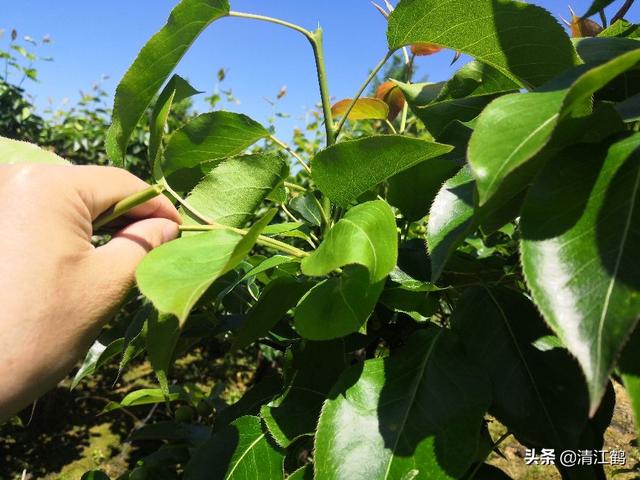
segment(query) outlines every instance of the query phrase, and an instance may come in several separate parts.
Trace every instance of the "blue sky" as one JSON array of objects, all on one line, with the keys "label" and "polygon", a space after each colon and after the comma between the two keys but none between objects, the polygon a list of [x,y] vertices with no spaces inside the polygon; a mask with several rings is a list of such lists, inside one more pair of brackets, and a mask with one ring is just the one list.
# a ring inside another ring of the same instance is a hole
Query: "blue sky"
[{"label": "blue sky", "polygon": [[[81,89],[87,90],[105,74],[111,78],[102,85],[110,95],[145,41],[162,26],[177,0],[66,0],[55,2],[48,0],[0,0],[3,4],[0,13],[0,28],[7,30],[0,44],[6,48],[9,30],[16,28],[20,34],[40,38],[48,34],[54,41],[38,51],[55,58],[54,63],[39,63],[40,82],[26,84],[41,109],[51,98],[56,106],[65,98],[76,100]],[[293,115],[290,119],[280,121],[282,130],[290,132],[292,127],[304,125],[304,113],[319,99],[313,60],[309,46],[299,34],[280,27],[247,20],[231,18],[218,21],[204,33],[179,66],[176,72],[189,79],[196,88],[209,94],[217,87],[216,72],[221,68],[229,69],[225,87],[231,87],[242,104],[224,107],[243,112],[262,122],[272,113],[272,107],[263,98],[274,98],[283,85],[289,87],[279,109]],[[331,94],[336,99],[350,97],[386,51],[385,19],[365,0],[231,0],[233,10],[264,14],[281,18],[312,29],[320,23],[325,31],[327,65]],[[420,59],[418,75],[436,81],[448,78],[459,65],[450,68],[451,52]],[[537,0],[532,2],[545,7],[556,16],[569,16],[566,0]],[[583,13],[592,0],[571,0],[572,8]],[[628,17],[637,19],[639,9],[636,5]]]}]

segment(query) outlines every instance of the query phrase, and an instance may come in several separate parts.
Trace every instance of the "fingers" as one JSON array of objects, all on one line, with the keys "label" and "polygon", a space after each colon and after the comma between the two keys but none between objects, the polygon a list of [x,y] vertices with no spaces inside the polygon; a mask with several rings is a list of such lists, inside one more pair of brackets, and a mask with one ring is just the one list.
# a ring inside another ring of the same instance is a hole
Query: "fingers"
[{"label": "fingers", "polygon": [[[72,182],[84,201],[90,213],[92,221],[116,203],[130,195],[141,191],[150,186],[134,175],[125,170],[113,167],[88,166],[71,167],[71,173],[68,178]],[[169,200],[161,195],[145,203],[136,207],[126,214],[128,218],[164,218],[180,223],[180,218],[178,212]]]},{"label": "fingers", "polygon": [[98,303],[113,304],[110,306],[115,307],[133,284],[136,267],[147,253],[153,249],[177,237],[178,233],[178,226],[176,222],[165,218],[149,218],[132,224],[120,231],[110,242],[94,251],[89,258],[90,271],[95,273],[95,278],[99,278],[103,285],[95,294],[102,297]]}]

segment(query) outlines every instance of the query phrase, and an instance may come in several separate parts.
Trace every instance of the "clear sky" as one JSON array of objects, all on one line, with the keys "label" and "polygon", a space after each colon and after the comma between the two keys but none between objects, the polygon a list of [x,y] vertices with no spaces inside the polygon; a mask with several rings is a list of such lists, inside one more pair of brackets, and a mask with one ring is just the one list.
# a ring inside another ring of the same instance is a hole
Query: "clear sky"
[{"label": "clear sky", "polygon": [[[177,0],[60,0],[0,0],[0,28],[7,30],[0,45],[6,47],[10,30],[15,27],[20,35],[29,35],[38,39],[49,34],[53,42],[39,50],[40,54],[54,57],[54,63],[39,63],[40,82],[27,84],[28,90],[35,95],[37,105],[42,108],[51,97],[56,105],[64,98],[77,99],[79,90],[87,90],[105,74],[111,78],[102,85],[110,94],[146,40],[162,26]],[[229,69],[225,87],[230,87],[242,103],[229,109],[243,112],[262,122],[273,112],[264,97],[274,98],[284,84],[289,88],[280,109],[291,114],[291,119],[281,121],[282,129],[290,132],[292,127],[303,125],[305,112],[319,99],[313,60],[309,46],[299,34],[276,26],[242,19],[226,18],[213,24],[200,38],[175,71],[190,80],[193,86],[210,94],[216,87],[216,72],[221,68]],[[350,97],[386,51],[386,20],[365,0],[231,0],[233,10],[264,14],[281,18],[312,29],[319,23],[325,31],[327,65],[331,94],[336,99]],[[450,69],[451,51],[420,59],[418,75],[436,81],[448,78],[460,63]],[[531,2],[545,7],[556,16],[569,16],[566,0],[536,0]],[[579,13],[586,11],[592,0],[570,0],[573,8]],[[629,17],[637,20],[640,7],[634,6]]]}]

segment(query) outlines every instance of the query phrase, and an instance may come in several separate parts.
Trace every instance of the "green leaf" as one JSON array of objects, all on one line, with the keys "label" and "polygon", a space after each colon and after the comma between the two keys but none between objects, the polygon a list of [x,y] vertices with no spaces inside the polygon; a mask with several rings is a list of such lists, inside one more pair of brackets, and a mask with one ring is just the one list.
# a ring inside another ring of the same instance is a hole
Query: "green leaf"
[{"label": "green leaf", "polygon": [[309,193],[297,196],[290,203],[291,208],[303,218],[307,222],[314,226],[320,226],[322,223],[322,215],[319,202],[313,193]]},{"label": "green leaf", "polygon": [[345,207],[362,194],[388,178],[421,162],[447,153],[453,150],[451,146],[395,135],[383,135],[342,142],[319,152],[312,161],[312,177],[319,189],[335,203]]},{"label": "green leaf", "polygon": [[[371,119],[376,120],[386,120],[389,114],[389,106],[382,100],[375,98],[359,98],[350,112],[348,116],[348,120],[367,120]],[[346,99],[338,102],[331,107],[332,114],[336,117],[343,116],[352,102],[352,99]]]},{"label": "green leaf", "polygon": [[268,405],[264,405],[261,410],[261,415],[268,429],[278,444],[285,448],[289,447],[295,440],[304,435],[312,434],[315,430],[322,405],[327,396],[346,366],[344,356],[344,344],[341,339],[327,342],[314,342],[306,341],[295,345],[290,353],[291,360],[292,379],[285,387],[285,393]]},{"label": "green leaf", "polygon": [[312,340],[329,340],[342,337],[358,331],[363,328],[367,320],[373,311],[384,286],[384,280],[371,285],[369,272],[361,266],[346,267],[340,276],[327,279],[314,287],[303,297],[296,307],[294,316],[296,329],[302,337]]},{"label": "green leaf", "polygon": [[145,340],[148,357],[150,363],[158,380],[161,389],[166,396],[169,397],[169,384],[168,379],[169,371],[172,365],[177,345],[180,338],[181,328],[179,321],[174,315],[154,312],[148,319],[148,331]]},{"label": "green leaf", "polygon": [[284,456],[278,449],[272,446],[263,429],[259,417],[246,416],[240,418],[213,436],[196,450],[185,469],[183,479],[188,480],[236,480],[254,478],[263,478],[273,480],[284,479],[282,464]]},{"label": "green leaf", "polygon": [[261,125],[245,115],[229,112],[217,111],[200,115],[190,121],[171,135],[167,143],[162,164],[162,168],[165,174],[168,175],[181,169],[186,169],[221,160],[242,153],[249,147],[259,140],[269,136],[269,132]]},{"label": "green leaf", "polygon": [[599,64],[607,62],[623,54],[636,50],[640,47],[640,42],[634,39],[610,37],[585,37],[576,40],[576,49],[581,58],[587,63]]},{"label": "green leaf", "polygon": [[127,143],[133,131],[144,112],[185,53],[203,30],[212,22],[228,13],[229,5],[227,0],[182,0],[173,10],[166,25],[147,42],[117,88],[112,117],[112,124],[107,133],[106,146],[108,155],[115,164],[120,166],[124,165]]},{"label": "green leaf", "polygon": [[15,140],[0,136],[0,165],[23,164],[33,163],[42,164],[70,164],[68,162],[52,152],[43,149],[33,144],[21,141]]},{"label": "green leaf", "polygon": [[388,41],[392,50],[415,43],[431,43],[467,54],[493,67],[506,76],[524,86],[538,86],[579,62],[569,38],[564,30],[550,13],[540,7],[510,0],[476,0],[472,3],[465,0],[454,0],[444,3],[437,0],[402,0],[389,18]]},{"label": "green leaf", "polygon": [[[239,285],[244,282],[253,279],[259,275],[273,268],[279,267],[280,265],[294,264],[299,262],[299,260],[294,258],[281,255],[276,255],[265,260],[242,276],[235,281],[230,283],[223,291],[218,294],[217,298],[220,300],[223,298]],[[266,227],[263,233],[268,229]]]},{"label": "green leaf", "polygon": [[[469,357],[489,374],[493,391],[493,402],[490,412],[525,445],[540,448],[553,448],[557,450],[598,449],[603,441],[604,429],[595,431],[589,421],[589,397],[579,365],[564,348],[538,349],[535,343],[548,336],[550,332],[532,302],[521,293],[503,288],[473,288],[465,292],[457,304],[452,317],[452,325],[462,342]],[[593,436],[586,445],[582,439],[586,430],[592,430]],[[605,478],[585,476],[580,478]],[[504,366],[509,366],[507,375]],[[602,471],[601,466],[596,469]]]},{"label": "green leaf", "polygon": [[235,335],[231,349],[236,350],[244,348],[259,338],[266,335],[299,301],[312,286],[312,282],[299,281],[291,277],[280,277],[269,283],[262,292],[258,300],[247,313],[245,320]]},{"label": "green leaf", "polygon": [[476,60],[462,67],[448,82],[408,84],[397,82],[413,112],[422,120],[429,132],[441,142],[445,141],[443,137],[445,131],[454,121],[465,122],[470,121],[477,117],[490,101],[502,94],[519,90],[519,86],[497,70]]},{"label": "green leaf", "polygon": [[326,275],[337,269],[346,265],[359,264],[369,269],[371,283],[377,283],[386,277],[396,265],[398,244],[395,218],[388,204],[380,199],[358,205],[349,210],[345,216],[331,229],[318,249],[302,261],[302,272],[309,276],[321,276]]},{"label": "green leaf", "polygon": [[[479,119],[469,144],[468,159],[477,182],[480,206],[484,205],[493,197],[510,197],[522,190],[540,166],[542,156],[537,156],[550,142],[558,124],[564,120],[568,121],[585,116],[585,105],[590,105],[590,96],[622,73],[638,64],[640,57],[640,49],[622,55],[602,65],[594,67],[582,66],[537,92],[507,95],[496,100],[484,110]],[[584,135],[583,129],[578,129],[571,137]]]},{"label": "green leaf", "polygon": [[640,38],[640,26],[636,24],[633,24],[623,19],[619,19],[599,34],[598,37],[613,37],[636,38]]},{"label": "green leaf", "polygon": [[435,314],[439,306],[438,297],[430,291],[415,291],[407,289],[401,286],[391,286],[384,289],[379,301],[392,311],[406,313],[417,321],[421,321]]},{"label": "green leaf", "polygon": [[430,159],[390,178],[388,182],[387,199],[391,205],[398,208],[406,219],[410,221],[416,221],[426,216],[433,201],[444,182],[453,175],[460,168],[456,163],[444,157]]},{"label": "green leaf", "polygon": [[122,352],[124,340],[120,338],[111,342],[107,345],[103,344],[100,340],[96,340],[88,352],[80,368],[74,377],[71,387],[72,390],[76,388],[79,383],[86,377],[94,374],[100,367],[104,365],[110,360]]},{"label": "green leaf", "polygon": [[134,391],[125,396],[123,400],[119,403],[112,402],[106,405],[103,411],[103,413],[127,407],[137,406],[141,405],[158,404],[168,401],[172,402],[181,399],[185,399],[185,395],[184,392],[176,387],[171,387],[168,396],[160,389],[153,389],[147,388]]},{"label": "green leaf", "polygon": [[427,245],[431,260],[432,278],[434,282],[439,278],[449,258],[453,253],[464,241],[472,231],[475,225],[474,216],[474,200],[475,184],[469,168],[465,166],[457,175],[447,181],[438,193],[431,206],[427,229]]},{"label": "green leaf", "polygon": [[175,240],[155,249],[146,256],[137,268],[136,277],[139,289],[149,299],[160,312],[175,315],[182,325],[198,300],[213,283],[217,279],[234,268],[252,249],[261,231],[273,218],[275,211],[271,211],[253,226],[244,237],[237,233],[226,230],[216,230]]},{"label": "green leaf", "polygon": [[583,16],[583,18],[592,16],[600,11],[605,9],[608,6],[617,0],[594,0],[591,5],[587,11]]},{"label": "green leaf", "polygon": [[520,88],[519,84],[515,82],[498,70],[485,63],[480,62],[476,60],[467,64],[457,71],[451,79],[444,84],[434,101],[436,103],[453,100],[491,95],[516,91]]},{"label": "green leaf", "polygon": [[590,395],[592,412],[599,405],[616,359],[637,323],[640,306],[640,272],[637,261],[640,232],[640,154],[640,134],[635,134],[611,146],[606,153],[602,147],[572,147],[553,159],[542,172],[531,189],[524,206],[521,219],[523,241],[521,246],[523,269],[534,300],[557,335],[578,360],[586,376]]},{"label": "green leaf", "polygon": [[287,480],[314,480],[313,469],[313,465],[307,465],[300,468],[295,471],[289,476]]},{"label": "green leaf", "polygon": [[[225,160],[214,167],[192,191],[187,198],[187,202],[198,211],[207,217],[210,223],[218,223],[234,227],[241,227],[250,219],[266,197],[289,173],[287,162],[280,155],[257,154],[236,157]],[[190,213],[183,210],[183,218],[186,224],[200,223]]]},{"label": "green leaf", "polygon": [[482,370],[467,359],[454,335],[436,326],[415,333],[404,348],[388,358],[368,360],[347,370],[335,386],[323,408],[317,430],[315,446],[315,467],[317,480],[350,479],[426,478],[433,480],[461,478],[475,459],[484,415],[490,403],[489,381]]},{"label": "green leaf", "polygon": [[119,365],[117,378],[119,378],[122,372],[132,359],[142,352],[145,336],[145,328],[147,321],[153,313],[151,305],[146,304],[134,316],[125,333],[124,341],[122,351],[122,357]]},{"label": "green leaf", "polygon": [[150,125],[150,135],[148,161],[156,179],[159,180],[160,172],[156,172],[156,167],[161,157],[162,143],[169,115],[173,104],[200,93],[191,86],[188,82],[178,75],[174,75],[169,81],[161,93],[155,105],[151,116]]}]

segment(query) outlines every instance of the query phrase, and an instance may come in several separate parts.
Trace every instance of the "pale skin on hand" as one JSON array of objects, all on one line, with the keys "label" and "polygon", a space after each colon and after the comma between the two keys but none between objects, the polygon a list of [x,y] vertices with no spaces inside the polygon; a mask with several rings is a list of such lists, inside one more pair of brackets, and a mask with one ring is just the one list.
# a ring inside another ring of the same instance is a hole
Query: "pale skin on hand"
[{"label": "pale skin on hand", "polygon": [[160,196],[132,209],[126,216],[126,226],[105,245],[95,248],[91,242],[93,221],[116,202],[148,187],[146,183],[124,170],[110,167],[51,165],[2,165],[0,169],[0,233],[0,329],[0,421],[5,420],[52,388],[71,371],[93,342],[106,322],[112,317],[133,285],[135,268],[149,250],[177,237],[180,218],[177,211],[167,198]]}]

